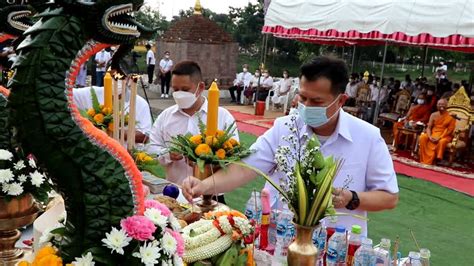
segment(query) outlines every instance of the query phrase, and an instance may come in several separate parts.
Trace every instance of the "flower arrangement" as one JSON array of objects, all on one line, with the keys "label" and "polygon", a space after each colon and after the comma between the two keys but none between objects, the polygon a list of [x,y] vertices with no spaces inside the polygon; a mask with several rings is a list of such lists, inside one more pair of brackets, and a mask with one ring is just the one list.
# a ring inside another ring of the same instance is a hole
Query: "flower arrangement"
[{"label": "flower arrangement", "polygon": [[247,156],[251,153],[251,151],[239,143],[233,136],[236,129],[235,122],[221,130],[217,130],[215,135],[211,135],[207,134],[206,127],[203,122],[199,118],[199,134],[194,135],[190,134],[182,135],[178,135],[172,138],[169,151],[181,154],[186,157],[192,162],[196,162],[201,172],[204,170],[204,165],[209,164],[220,165],[223,169],[227,163],[238,161]]},{"label": "flower arrangement", "polygon": [[250,245],[252,241],[247,241],[253,233],[253,227],[245,216],[241,213],[237,211],[225,211],[223,212],[210,212],[205,214],[204,218],[183,228],[183,235],[185,246],[185,252],[183,260],[190,265],[199,265],[198,262],[206,259],[211,260],[212,265],[254,265]]},{"label": "flower arrangement", "polygon": [[[94,265],[94,261],[107,264],[114,265],[183,265],[182,256],[183,258],[185,245],[183,238],[180,233],[181,227],[178,221],[167,207],[163,204],[154,200],[145,200],[145,211],[143,216],[137,215],[127,217],[121,220],[120,228],[114,228],[102,238],[103,249],[93,251],[93,254],[89,252],[80,258],[68,265]],[[52,228],[44,232],[40,240],[41,244],[54,248],[58,245],[62,238],[61,234],[64,228],[65,220],[62,220]],[[28,266],[37,264],[23,264],[20,266]],[[40,253],[39,251],[35,258],[36,262]]]},{"label": "flower arrangement", "polygon": [[136,151],[132,151],[132,156],[137,166],[140,171],[146,171],[158,177],[160,176],[161,167],[158,161],[156,160],[150,155],[145,152],[134,150]]},{"label": "flower arrangement", "polygon": [[0,196],[4,197],[8,200],[9,198],[18,197],[28,193],[32,194],[34,198],[40,202],[45,203],[48,199],[48,193],[52,188],[52,181],[45,176],[37,166],[33,156],[24,156],[22,151],[18,148],[13,154],[10,150],[4,149],[0,149],[0,189],[1,187]]},{"label": "flower arrangement", "polygon": [[[81,110],[81,115],[91,121],[95,127],[104,131],[105,132],[113,132],[114,125],[113,116],[113,112],[112,108],[104,107],[104,105],[100,104],[97,97],[96,91],[92,87],[90,90],[91,92],[92,108],[85,110]],[[129,117],[127,113],[125,116],[125,125],[127,125]]]},{"label": "flower arrangement", "polygon": [[[286,175],[280,181],[280,186],[273,182],[272,179],[259,170],[249,166],[245,165],[262,175],[273,187],[275,187],[287,202],[289,207],[294,213],[294,222],[297,224],[310,227],[318,224],[320,220],[326,216],[332,216],[336,214],[332,201],[333,182],[343,162],[335,159],[331,156],[325,158],[320,151],[320,144],[316,136],[309,137],[307,133],[301,134],[296,124],[297,116],[292,115],[289,123],[286,123],[292,134],[281,138],[289,145],[279,146],[276,151],[275,160],[278,170]],[[297,136],[303,136],[299,139]]]}]

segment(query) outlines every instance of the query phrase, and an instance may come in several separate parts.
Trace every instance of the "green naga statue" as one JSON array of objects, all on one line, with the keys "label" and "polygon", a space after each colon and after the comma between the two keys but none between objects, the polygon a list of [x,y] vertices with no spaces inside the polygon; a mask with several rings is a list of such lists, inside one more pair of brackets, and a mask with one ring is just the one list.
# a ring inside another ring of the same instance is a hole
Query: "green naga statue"
[{"label": "green naga statue", "polygon": [[[10,124],[16,128],[18,141],[25,152],[33,153],[58,186],[64,198],[67,212],[67,221],[64,234],[60,244],[60,255],[66,263],[90,251],[97,258],[103,250],[101,240],[112,227],[119,227],[120,219],[135,214],[142,214],[144,209],[144,198],[140,173],[127,151],[81,116],[73,102],[72,91],[76,76],[82,63],[102,49],[112,45],[121,45],[116,55],[124,54],[123,50],[131,46],[140,35],[152,33],[136,22],[131,14],[143,5],[143,0],[99,0],[95,1],[77,0],[56,0],[49,3],[46,9],[35,17],[39,20],[24,33],[24,40],[17,48],[18,58],[12,68],[16,71],[9,84],[11,91],[9,98]],[[29,1],[34,6],[42,1]],[[112,262],[100,261],[106,265]]]}]

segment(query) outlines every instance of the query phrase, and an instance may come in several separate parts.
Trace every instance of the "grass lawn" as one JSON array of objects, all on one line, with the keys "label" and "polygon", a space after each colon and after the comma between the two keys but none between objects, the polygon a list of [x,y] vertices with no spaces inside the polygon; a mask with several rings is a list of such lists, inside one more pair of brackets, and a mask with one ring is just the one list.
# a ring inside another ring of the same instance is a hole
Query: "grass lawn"
[{"label": "grass lawn", "polygon": [[[397,208],[393,210],[369,214],[369,237],[373,239],[374,243],[378,243],[381,238],[390,238],[393,242],[398,235],[401,241],[400,248],[402,254],[406,256],[408,252],[417,250],[409,231],[412,229],[420,246],[431,250],[432,258],[432,265],[449,265],[464,266],[473,265],[471,257],[474,252],[474,245],[472,241],[474,234],[474,198],[465,195],[442,187],[432,183],[399,175],[398,179],[400,190],[400,200]],[[252,191],[260,191],[264,183],[263,178],[258,178],[245,186],[226,194],[226,200],[231,208],[243,211]],[[256,137],[242,132],[240,136],[242,142],[249,145],[255,141]]]}]

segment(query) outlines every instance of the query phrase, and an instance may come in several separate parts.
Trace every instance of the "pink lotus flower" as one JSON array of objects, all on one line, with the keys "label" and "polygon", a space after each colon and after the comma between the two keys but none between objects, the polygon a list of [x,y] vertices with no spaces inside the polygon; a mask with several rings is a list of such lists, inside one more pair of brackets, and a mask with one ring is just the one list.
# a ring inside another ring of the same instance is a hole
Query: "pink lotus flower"
[{"label": "pink lotus flower", "polygon": [[184,253],[184,240],[179,232],[171,230],[172,229],[166,228],[166,232],[170,233],[175,239],[177,243],[177,247],[176,250],[179,257],[182,257]]},{"label": "pink lotus flower", "polygon": [[157,201],[153,200],[146,200],[145,203],[145,209],[152,208],[154,208],[160,211],[162,216],[168,217],[172,214],[170,210],[169,210],[167,206]]},{"label": "pink lotus flower", "polygon": [[128,235],[133,238],[140,241],[144,241],[153,239],[153,234],[156,230],[156,227],[153,222],[144,216],[135,215],[121,220],[121,226],[123,230],[125,230]]}]

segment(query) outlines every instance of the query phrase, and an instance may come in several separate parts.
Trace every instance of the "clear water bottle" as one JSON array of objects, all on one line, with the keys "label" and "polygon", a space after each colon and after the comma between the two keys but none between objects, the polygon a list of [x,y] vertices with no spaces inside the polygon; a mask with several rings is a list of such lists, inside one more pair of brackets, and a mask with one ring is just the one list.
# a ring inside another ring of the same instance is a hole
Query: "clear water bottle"
[{"label": "clear water bottle", "polygon": [[425,248],[421,248],[420,250],[420,254],[421,262],[422,266],[429,266],[430,264],[430,250],[429,250]]},{"label": "clear water bottle", "polygon": [[328,247],[326,257],[326,261],[328,266],[336,266],[345,264],[346,256],[347,243],[345,231],[345,226],[337,226],[334,234],[330,238],[328,243]]},{"label": "clear water bottle", "polygon": [[352,265],[353,263],[355,252],[360,248],[361,244],[361,233],[362,229],[360,225],[353,225],[351,229],[351,231],[348,238],[347,257],[346,259],[347,265]]},{"label": "clear water bottle", "polygon": [[251,196],[246,205],[245,213],[246,217],[250,220],[254,220],[260,223],[261,219],[262,208],[261,205],[261,200],[260,193],[258,192],[252,192]]},{"label": "clear water bottle", "polygon": [[318,261],[322,260],[324,257],[324,253],[326,245],[326,234],[327,236],[326,228],[322,226],[319,226],[315,231],[313,234],[313,243],[316,247],[318,249],[317,258]]},{"label": "clear water bottle", "polygon": [[375,258],[375,253],[372,247],[372,241],[370,238],[366,238],[362,240],[362,244],[360,248],[356,251],[354,258],[354,266],[375,266],[376,256]]},{"label": "clear water bottle", "polygon": [[391,244],[389,239],[382,238],[380,243],[379,246],[374,248],[374,249],[376,256],[376,265],[385,266],[389,266],[391,263],[390,254],[390,250]]},{"label": "clear water bottle", "polygon": [[410,251],[409,254],[409,260],[410,266],[422,266],[420,254],[421,253],[417,252]]}]

